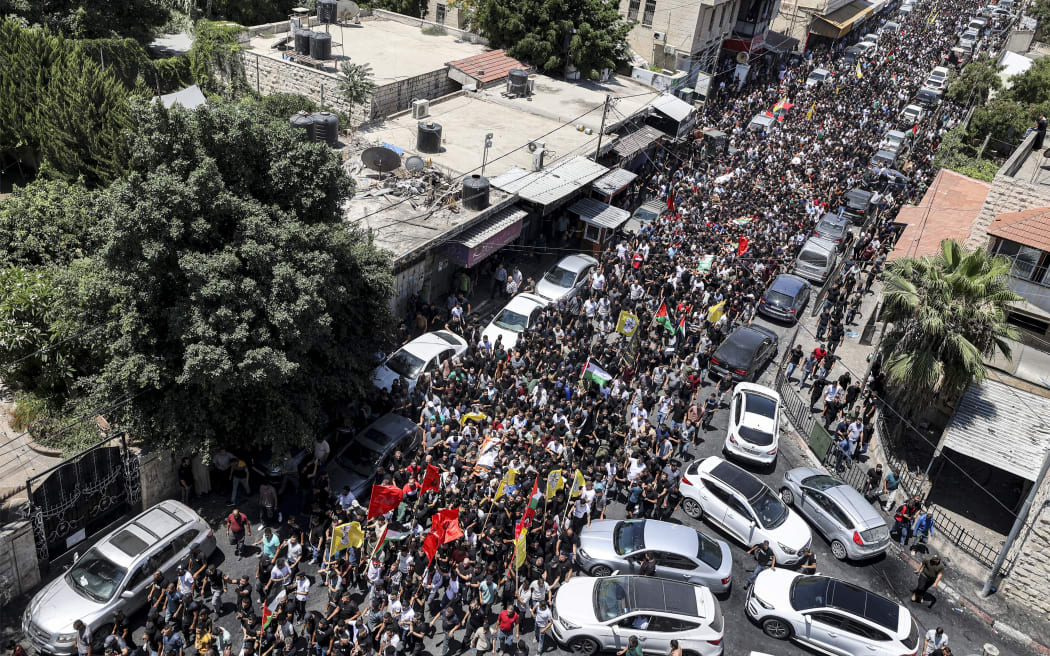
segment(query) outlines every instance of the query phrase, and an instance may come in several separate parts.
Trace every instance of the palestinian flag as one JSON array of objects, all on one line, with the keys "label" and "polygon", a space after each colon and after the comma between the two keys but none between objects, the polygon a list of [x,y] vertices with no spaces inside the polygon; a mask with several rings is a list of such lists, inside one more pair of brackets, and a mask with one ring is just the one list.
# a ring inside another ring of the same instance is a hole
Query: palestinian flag
[{"label": "palestinian flag", "polygon": [[686,317],[684,313],[679,322],[677,327],[677,331],[684,335],[686,334]]},{"label": "palestinian flag", "polygon": [[283,602],[286,597],[286,590],[282,587],[279,592],[270,603],[266,604],[263,608],[262,621],[262,628],[265,630],[270,621],[274,616],[277,610]]},{"label": "palestinian flag", "polygon": [[664,327],[669,332],[673,334],[675,330],[668,313],[667,309],[666,302],[662,302],[655,316],[655,321]]},{"label": "palestinian flag", "polygon": [[600,386],[606,385],[612,378],[611,374],[595,363],[588,360],[582,373],[582,377],[592,380]]},{"label": "palestinian flag", "polygon": [[393,542],[402,540],[408,536],[408,532],[395,529],[393,531],[388,524],[385,528],[372,555],[373,557],[389,542]]}]

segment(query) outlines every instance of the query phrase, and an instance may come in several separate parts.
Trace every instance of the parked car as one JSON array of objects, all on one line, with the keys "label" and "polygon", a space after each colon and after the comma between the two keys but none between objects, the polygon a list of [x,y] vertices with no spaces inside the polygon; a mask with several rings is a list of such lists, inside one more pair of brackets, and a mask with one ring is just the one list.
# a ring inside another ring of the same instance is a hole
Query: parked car
[{"label": "parked car", "polygon": [[800,467],[788,471],[784,474],[781,486],[781,498],[787,504],[793,507],[815,527],[830,543],[832,554],[839,560],[860,560],[877,556],[886,550],[890,542],[889,530],[883,517],[863,495],[851,486],[814,468]]},{"label": "parked car", "polygon": [[770,317],[794,322],[797,321],[809,299],[811,291],[811,285],[805,280],[797,276],[789,274],[780,274],[770,285],[761,298],[757,309],[759,313]]},{"label": "parked car", "polygon": [[729,376],[734,380],[755,380],[759,370],[775,356],[778,346],[778,336],[770,330],[757,325],[739,327],[724,340],[715,351],[710,360],[712,374],[716,373],[721,376]]},{"label": "parked car", "polygon": [[663,656],[671,649],[670,640],[677,640],[679,647],[687,653],[699,656],[721,656],[723,652],[724,619],[718,601],[707,587],[647,576],[615,576],[598,578],[575,576],[558,588],[552,608],[553,622],[551,629],[554,639],[574,654],[592,655],[602,651],[620,651],[626,648],[629,636],[636,636],[643,653]]},{"label": "parked car", "polygon": [[756,114],[748,125],[748,130],[755,132],[769,132],[776,122],[776,118],[763,112],[762,113]]},{"label": "parked car", "polygon": [[413,453],[422,443],[422,431],[418,424],[400,415],[388,414],[381,417],[353,437],[334,457],[329,472],[333,490],[340,490],[347,485],[354,497],[362,502],[368,497],[377,472],[396,451],[400,450],[404,453]]},{"label": "parked car", "polygon": [[682,510],[693,519],[705,519],[723,530],[734,539],[748,547],[768,541],[775,555],[777,565],[793,566],[801,559],[801,551],[812,544],[812,534],[806,522],[785,504],[777,494],[753,475],[740,467],[717,456],[713,456],[694,462],[687,467],[679,486],[683,499]]},{"label": "parked car", "polygon": [[871,212],[873,193],[856,186],[843,196],[842,214],[853,223],[864,223]]},{"label": "parked car", "polygon": [[634,211],[629,219],[624,225],[623,230],[629,234],[635,235],[639,233],[642,228],[661,216],[666,209],[666,203],[658,200],[652,200],[644,203]]},{"label": "parked car", "polygon": [[729,589],[732,577],[732,555],[728,544],[721,540],[714,539],[688,526],[653,520],[610,520],[594,520],[580,531],[576,562],[579,569],[593,576],[607,576],[616,571],[625,574],[638,573],[642,563],[649,553],[656,559],[656,576],[704,585],[717,594]]},{"label": "parked car", "polygon": [[31,598],[23,617],[23,631],[38,652],[61,656],[76,655],[74,621],[82,620],[98,644],[97,653],[101,653],[101,642],[110,631],[114,614],[119,610],[129,617],[146,605],[148,589],[155,571],[160,570],[169,581],[174,579],[178,565],[185,562],[193,549],[198,546],[207,558],[215,550],[216,542],[212,529],[200,515],[178,501],[166,500],[146,510],[114,530],[75,560],[69,569],[46,585]]},{"label": "parked car", "polygon": [[810,237],[802,246],[792,266],[793,273],[813,283],[822,285],[833,272],[838,260],[839,243],[818,237]]},{"label": "parked car", "polygon": [[816,225],[812,236],[836,243],[841,243],[845,237],[849,229],[849,223],[848,219],[831,213],[826,213]]},{"label": "parked car", "polygon": [[806,79],[805,84],[806,87],[811,87],[825,81],[832,75],[830,71],[821,68],[817,68],[812,71]]},{"label": "parked car", "polygon": [[542,296],[531,293],[522,293],[513,297],[488,325],[483,332],[483,336],[488,336],[490,342],[495,343],[498,338],[502,338],[502,343],[505,349],[512,349],[516,344],[520,334],[534,323],[534,319],[538,314],[539,310],[549,304],[548,300]]},{"label": "parked car", "polygon": [[436,370],[447,360],[456,358],[467,350],[468,344],[463,338],[448,330],[440,330],[424,334],[408,342],[387,358],[373,373],[372,381],[375,386],[381,389],[390,390],[393,383],[399,377],[407,381],[409,391],[414,389],[416,382],[421,375]]},{"label": "parked car", "polygon": [[792,640],[823,653],[845,656],[867,655],[876,656],[915,656],[920,646],[919,630],[909,610],[900,604],[851,583],[823,576],[809,576],[782,568],[762,570],[749,590],[745,603],[745,614],[759,625],[767,635],[780,640]]},{"label": "parked car", "polygon": [[536,293],[541,296],[552,301],[573,296],[583,287],[587,284],[588,276],[593,269],[598,266],[598,261],[589,255],[581,254],[571,254],[561,259],[554,267],[550,269],[536,285]]},{"label": "parked car", "polygon": [[905,150],[911,138],[912,133],[898,130],[889,130],[885,135],[879,145],[880,149],[888,150],[899,155]]},{"label": "parked car", "polygon": [[729,457],[763,465],[773,465],[776,461],[779,443],[780,396],[774,389],[751,383],[738,383],[734,388],[731,400],[729,422],[723,448],[724,454]]},{"label": "parked car", "polygon": [[922,107],[915,104],[909,104],[902,110],[900,115],[903,125],[909,128],[914,125],[920,123],[925,113],[924,109]]},{"label": "parked car", "polygon": [[894,164],[896,160],[896,155],[894,152],[886,150],[878,150],[871,158],[869,162],[869,168],[876,170],[884,168],[891,168]]}]

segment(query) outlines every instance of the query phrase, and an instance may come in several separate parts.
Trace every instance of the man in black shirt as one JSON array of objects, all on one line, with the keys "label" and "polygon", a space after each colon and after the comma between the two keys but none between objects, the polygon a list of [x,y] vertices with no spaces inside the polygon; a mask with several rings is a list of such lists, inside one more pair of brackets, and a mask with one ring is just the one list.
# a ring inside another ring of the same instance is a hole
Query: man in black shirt
[{"label": "man in black shirt", "polygon": [[747,551],[747,554],[754,556],[757,564],[752,574],[747,581],[747,585],[750,586],[761,571],[766,568],[775,569],[775,556],[769,544],[768,540],[764,540],[761,544],[757,544]]},{"label": "man in black shirt", "polygon": [[816,574],[817,566],[817,562],[813,553],[809,547],[803,549],[801,554],[800,569],[803,574],[810,575]]}]

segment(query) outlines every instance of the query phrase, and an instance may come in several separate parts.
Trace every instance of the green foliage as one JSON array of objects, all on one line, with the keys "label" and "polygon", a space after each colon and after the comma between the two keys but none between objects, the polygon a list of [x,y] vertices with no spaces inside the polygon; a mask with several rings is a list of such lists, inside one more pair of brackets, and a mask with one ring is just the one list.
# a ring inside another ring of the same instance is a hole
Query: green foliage
[{"label": "green foliage", "polygon": [[169,93],[188,86],[194,82],[190,70],[190,59],[185,56],[157,59],[151,59],[145,49],[133,39],[112,39],[77,40],[72,42],[76,50],[97,63],[126,87],[128,91],[150,96]]},{"label": "green foliage", "polygon": [[369,64],[355,64],[347,61],[343,63],[340,69],[341,73],[339,84],[339,93],[350,103],[352,115],[353,106],[362,104],[370,99],[374,93],[377,86]]},{"label": "green foliage", "polygon": [[1038,22],[1034,38],[1035,41],[1046,42],[1050,34],[1050,0],[1033,0],[1027,7],[1024,13],[1029,16],[1036,19]]},{"label": "green foliage", "polygon": [[209,440],[244,446],[304,444],[325,426],[327,416],[368,385],[374,350],[384,343],[392,322],[387,302],[393,289],[388,260],[363,237],[350,231],[342,221],[342,206],[354,189],[336,154],[323,144],[302,141],[287,125],[273,122],[253,105],[220,104],[192,112],[136,103],[128,176],[99,193],[102,206],[97,233],[103,242],[96,255],[73,263],[68,278],[69,301],[83,325],[105,325],[94,337],[97,348],[105,352],[104,362],[90,382],[93,405],[134,396],[119,418],[135,433],[165,445],[199,444]]},{"label": "green foliage", "polygon": [[967,136],[971,144],[979,144],[988,134],[994,139],[1014,144],[1019,143],[1028,127],[1034,126],[1035,120],[1043,109],[1043,106],[1023,104],[998,96],[990,102],[976,109],[967,128]]},{"label": "green foliage", "polygon": [[11,16],[24,20],[27,24],[44,26],[66,37],[85,39],[120,37],[131,38],[146,45],[151,41],[156,30],[166,22],[169,14],[168,3],[164,0],[0,0],[0,16]]},{"label": "green foliage", "polygon": [[425,15],[427,7],[427,0],[373,0],[369,3],[373,8],[380,9],[418,18]]},{"label": "green foliage", "polygon": [[[12,267],[0,271],[0,361],[18,363],[2,371],[5,381],[18,383],[32,389],[53,390],[63,388],[73,377],[74,369],[71,351],[76,345],[57,345],[65,341],[61,309],[52,274],[49,270]],[[33,356],[36,351],[49,346],[54,348]]]},{"label": "green foliage", "polygon": [[963,142],[959,129],[955,128],[946,133],[935,154],[933,164],[934,172],[942,168],[946,168],[972,178],[990,182],[994,177],[999,167],[997,163],[991,160],[976,158],[976,149]]},{"label": "green foliage", "polygon": [[65,266],[73,259],[94,249],[90,233],[96,217],[91,210],[92,196],[83,185],[60,181],[38,180],[26,186],[18,188],[0,204],[0,262],[23,266]]},{"label": "green foliage", "polygon": [[588,79],[598,79],[603,68],[614,69],[627,59],[626,38],[631,25],[619,15],[616,5],[605,0],[483,0],[477,11],[477,26],[493,47],[505,47],[510,56],[524,60],[546,73],[561,74],[569,63],[577,67],[582,77]]},{"label": "green foliage", "polygon": [[15,406],[12,412],[12,427],[18,431],[29,431],[36,442],[50,447],[61,448],[64,455],[74,454],[96,443],[102,438],[93,418],[98,409],[86,407],[82,399],[71,399],[67,400],[55,395],[46,395],[34,390],[19,390],[15,396]]},{"label": "green foliage", "polygon": [[987,376],[983,360],[997,352],[1010,357],[1008,338],[1016,339],[1016,332],[1006,321],[1008,302],[1020,300],[1008,287],[1009,258],[990,255],[981,248],[968,252],[954,240],[944,240],[937,257],[903,258],[892,262],[887,266],[883,295],[884,311],[888,329],[879,345],[890,380],[915,409],[930,405],[939,393],[950,402],[957,398],[972,381],[981,381]]},{"label": "green foliage", "polygon": [[1042,57],[1036,59],[1026,72],[1010,77],[1010,88],[1004,92],[1003,97],[1010,100],[1031,105],[1050,102],[1050,58]]},{"label": "green foliage", "polygon": [[987,101],[991,90],[999,90],[1002,86],[1002,81],[998,73],[1003,67],[987,56],[983,56],[971,62],[964,67],[958,76],[953,76],[946,93],[948,99],[961,105],[967,106],[975,104],[983,104]]},{"label": "green foliage", "polygon": [[197,16],[206,11],[206,17],[217,20],[225,20],[245,25],[257,25],[285,20],[291,12],[291,8],[299,5],[300,3],[288,0],[207,0],[196,3],[199,8]]},{"label": "green foliage", "polygon": [[275,93],[260,96],[244,102],[254,105],[255,111],[272,120],[288,121],[290,117],[301,111],[312,113],[319,111],[318,103],[302,95],[289,93]]},{"label": "green foliage", "polygon": [[240,54],[243,48],[238,44],[237,37],[245,28],[236,24],[216,22],[202,19],[195,22],[193,45],[189,53],[190,61],[190,72],[197,84],[207,91],[216,92],[227,90],[237,92],[247,88],[243,66]]},{"label": "green foliage", "polygon": [[421,30],[424,35],[433,36],[440,36],[447,35],[448,33],[445,27],[441,25],[429,25]]}]

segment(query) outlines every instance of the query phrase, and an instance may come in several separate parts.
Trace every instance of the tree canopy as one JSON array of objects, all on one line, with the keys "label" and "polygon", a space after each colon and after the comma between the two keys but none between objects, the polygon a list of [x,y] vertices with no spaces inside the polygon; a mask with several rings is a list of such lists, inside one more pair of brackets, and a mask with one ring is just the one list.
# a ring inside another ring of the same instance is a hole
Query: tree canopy
[{"label": "tree canopy", "polygon": [[167,21],[170,13],[169,2],[161,0],[0,0],[0,16],[14,16],[31,25],[45,26],[58,33],[71,38],[101,38],[118,36],[133,38],[143,44],[149,43],[157,30]]},{"label": "tree canopy", "polygon": [[92,208],[93,196],[82,184],[72,184],[62,181],[38,180],[26,186],[18,188],[0,204],[0,263],[34,267],[49,266],[64,266],[74,259],[94,250],[92,243],[92,227],[96,218]]},{"label": "tree canopy", "polygon": [[1002,86],[1002,80],[999,76],[999,72],[1003,67],[987,56],[982,56],[966,65],[958,75],[953,77],[947,89],[946,97],[950,100],[964,106],[986,103],[991,90],[999,90]]}]

